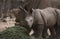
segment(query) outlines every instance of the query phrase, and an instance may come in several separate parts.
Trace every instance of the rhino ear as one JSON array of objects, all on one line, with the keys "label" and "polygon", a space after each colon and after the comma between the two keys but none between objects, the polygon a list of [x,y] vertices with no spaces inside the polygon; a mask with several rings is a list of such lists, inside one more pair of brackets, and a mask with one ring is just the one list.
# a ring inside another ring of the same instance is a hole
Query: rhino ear
[{"label": "rhino ear", "polygon": [[36,10],[32,8],[32,11],[34,11]]}]

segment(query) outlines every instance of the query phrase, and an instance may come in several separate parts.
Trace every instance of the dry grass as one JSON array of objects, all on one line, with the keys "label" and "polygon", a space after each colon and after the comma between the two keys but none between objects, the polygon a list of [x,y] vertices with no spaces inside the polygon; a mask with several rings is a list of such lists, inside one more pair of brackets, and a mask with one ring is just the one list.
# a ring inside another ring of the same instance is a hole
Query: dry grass
[{"label": "dry grass", "polygon": [[0,32],[6,29],[6,28],[15,26],[15,22],[16,24],[15,19],[16,18],[12,18],[8,17],[3,20],[6,20],[6,22],[4,22],[0,21]]}]

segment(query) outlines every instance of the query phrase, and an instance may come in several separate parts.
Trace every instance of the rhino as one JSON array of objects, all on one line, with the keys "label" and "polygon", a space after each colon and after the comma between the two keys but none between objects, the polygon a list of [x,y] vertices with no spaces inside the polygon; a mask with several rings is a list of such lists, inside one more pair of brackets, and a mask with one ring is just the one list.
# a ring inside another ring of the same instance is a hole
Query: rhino
[{"label": "rhino", "polygon": [[[38,39],[40,39],[42,37],[43,33],[44,31],[44,33],[48,31],[47,30],[49,27],[51,34],[52,38],[50,39],[56,39],[56,30],[54,28],[55,25],[60,26],[60,10],[56,8],[48,7],[49,8],[41,9],[32,9],[32,13],[27,16],[26,16],[25,20],[26,20],[30,28],[34,30],[34,34],[33,35]],[[45,31],[44,29],[45,27]]]}]

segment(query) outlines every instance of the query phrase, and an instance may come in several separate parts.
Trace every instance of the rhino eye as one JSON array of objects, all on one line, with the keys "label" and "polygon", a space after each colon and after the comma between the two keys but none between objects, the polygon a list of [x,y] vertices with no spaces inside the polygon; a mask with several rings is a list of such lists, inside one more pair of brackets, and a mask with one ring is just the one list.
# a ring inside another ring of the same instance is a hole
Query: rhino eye
[{"label": "rhino eye", "polygon": [[31,22],[33,21],[31,20],[30,20]]}]

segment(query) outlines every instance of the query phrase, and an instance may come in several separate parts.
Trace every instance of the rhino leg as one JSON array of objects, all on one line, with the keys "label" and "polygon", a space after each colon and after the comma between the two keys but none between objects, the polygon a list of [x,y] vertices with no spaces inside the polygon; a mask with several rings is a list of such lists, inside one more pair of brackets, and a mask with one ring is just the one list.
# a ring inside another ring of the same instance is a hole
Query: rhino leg
[{"label": "rhino leg", "polygon": [[49,28],[51,32],[51,39],[56,39],[56,32],[54,28],[55,27],[49,27]]},{"label": "rhino leg", "polygon": [[60,26],[55,26],[56,34],[57,39],[60,39]]},{"label": "rhino leg", "polygon": [[48,34],[47,31],[48,27],[44,26],[42,37],[44,38],[48,38]]},{"label": "rhino leg", "polygon": [[42,34],[44,27],[44,25],[42,24],[37,24],[39,25],[35,25],[33,29],[34,31],[34,36],[38,39],[42,39]]}]

